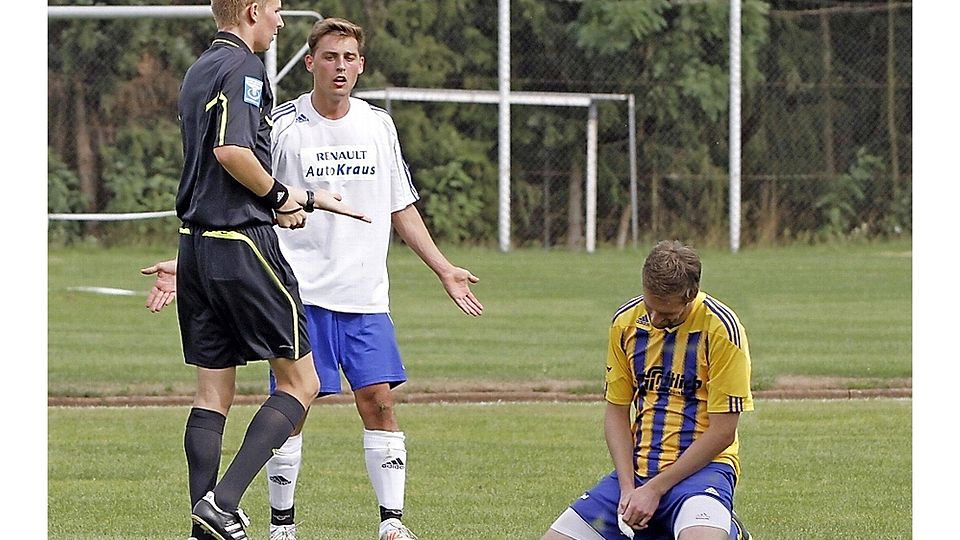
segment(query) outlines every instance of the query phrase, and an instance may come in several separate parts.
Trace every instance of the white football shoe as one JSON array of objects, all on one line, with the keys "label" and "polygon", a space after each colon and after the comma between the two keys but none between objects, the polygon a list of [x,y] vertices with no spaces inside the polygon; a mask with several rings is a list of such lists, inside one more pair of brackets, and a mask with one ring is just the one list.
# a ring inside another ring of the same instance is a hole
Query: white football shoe
[{"label": "white football shoe", "polygon": [[270,524],[269,540],[296,540],[296,525],[278,525]]},{"label": "white football shoe", "polygon": [[390,518],[380,523],[379,531],[379,540],[418,540],[418,537],[407,528],[399,519],[394,518]]}]

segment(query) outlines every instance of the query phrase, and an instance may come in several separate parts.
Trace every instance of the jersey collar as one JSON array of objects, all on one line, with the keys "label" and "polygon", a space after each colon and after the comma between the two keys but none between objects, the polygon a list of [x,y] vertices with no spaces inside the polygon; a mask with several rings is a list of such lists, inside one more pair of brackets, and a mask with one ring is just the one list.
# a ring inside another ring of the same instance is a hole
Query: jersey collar
[{"label": "jersey collar", "polygon": [[252,54],[252,52],[240,38],[231,32],[220,31],[217,32],[212,41],[211,46],[215,46],[219,44],[229,46],[238,47]]}]

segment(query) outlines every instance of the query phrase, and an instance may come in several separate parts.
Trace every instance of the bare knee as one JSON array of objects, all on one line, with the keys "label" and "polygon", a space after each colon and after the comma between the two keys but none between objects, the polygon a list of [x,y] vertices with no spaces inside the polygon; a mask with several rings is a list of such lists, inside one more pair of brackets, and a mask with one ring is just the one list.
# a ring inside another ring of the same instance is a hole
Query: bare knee
[{"label": "bare knee", "polygon": [[216,411],[226,416],[233,402],[235,394],[235,369],[215,370],[203,368],[198,368],[197,379],[197,387],[193,402],[194,407]]},{"label": "bare knee", "polygon": [[309,354],[296,361],[285,359],[276,359],[270,361],[276,380],[276,391],[287,393],[298,399],[305,408],[309,407],[320,391],[320,382],[312,361],[312,356]]},{"label": "bare knee", "polygon": [[378,388],[366,388],[358,390],[355,394],[356,404],[365,428],[370,430],[399,431],[399,426],[396,418],[393,395],[386,384]]}]

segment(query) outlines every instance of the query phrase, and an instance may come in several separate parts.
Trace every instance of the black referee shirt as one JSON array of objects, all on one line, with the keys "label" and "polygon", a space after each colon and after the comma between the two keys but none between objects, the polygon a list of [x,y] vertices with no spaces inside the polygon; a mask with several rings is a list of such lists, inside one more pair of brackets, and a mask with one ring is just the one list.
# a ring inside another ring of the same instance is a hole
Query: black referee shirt
[{"label": "black referee shirt", "polygon": [[179,95],[178,109],[184,154],[184,166],[176,200],[177,215],[183,222],[211,229],[231,229],[258,224],[273,224],[272,209],[229,174],[216,159],[212,149],[219,146],[232,145],[250,148],[267,171],[271,173],[270,128],[267,117],[273,106],[273,98],[264,64],[236,34],[218,31],[211,45],[186,72]]}]

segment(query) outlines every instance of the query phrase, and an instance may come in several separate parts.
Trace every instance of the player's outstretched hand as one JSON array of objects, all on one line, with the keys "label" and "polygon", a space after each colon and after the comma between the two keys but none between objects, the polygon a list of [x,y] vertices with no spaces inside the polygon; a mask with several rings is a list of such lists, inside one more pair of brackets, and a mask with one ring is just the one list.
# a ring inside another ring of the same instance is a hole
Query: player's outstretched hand
[{"label": "player's outstretched hand", "polygon": [[313,194],[315,198],[314,203],[314,209],[325,210],[334,213],[343,215],[369,223],[371,219],[362,213],[341,202],[342,196],[338,193],[320,189]]},{"label": "player's outstretched hand", "polygon": [[443,285],[447,293],[456,304],[464,313],[475,317],[482,315],[483,310],[483,306],[477,299],[470,289],[469,283],[479,283],[479,278],[466,269],[458,267],[454,267],[452,271],[444,275],[440,278]]},{"label": "player's outstretched hand", "polygon": [[156,274],[156,279],[153,286],[146,299],[145,305],[150,311],[155,313],[160,311],[166,306],[173,302],[176,296],[176,267],[177,263],[176,259],[158,262],[153,265],[140,270],[141,274],[146,275],[151,275]]}]

